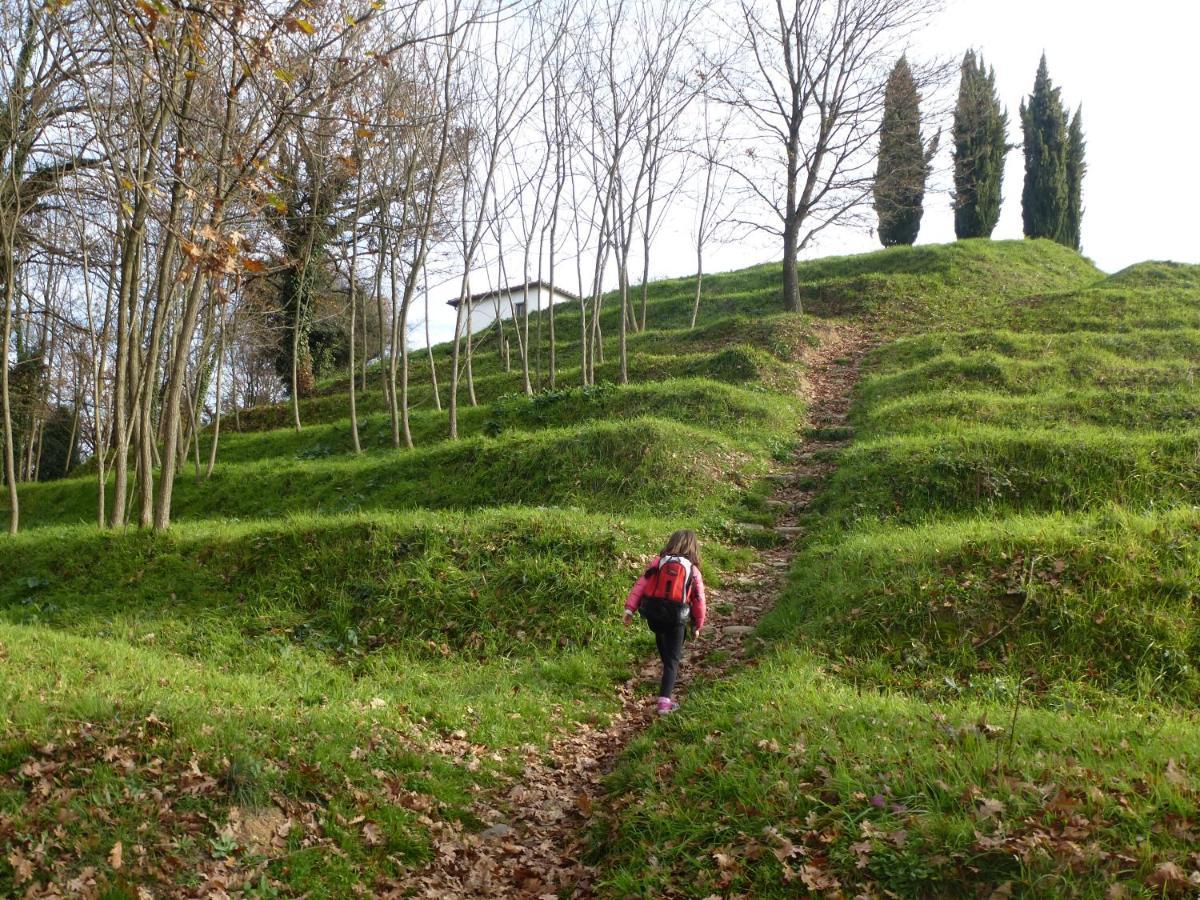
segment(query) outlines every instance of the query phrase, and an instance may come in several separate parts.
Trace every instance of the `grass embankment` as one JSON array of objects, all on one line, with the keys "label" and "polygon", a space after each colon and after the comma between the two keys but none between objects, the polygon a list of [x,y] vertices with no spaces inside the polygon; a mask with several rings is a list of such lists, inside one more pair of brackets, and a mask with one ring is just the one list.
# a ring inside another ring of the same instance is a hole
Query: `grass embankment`
[{"label": "grass embankment", "polygon": [[[769,897],[874,887],[906,896],[973,895],[993,889],[1026,896],[1155,896],[1191,893],[1200,879],[1195,848],[1200,821],[1199,634],[1195,614],[1199,571],[1193,385],[1200,320],[1200,268],[1149,264],[1064,290],[1030,289],[1030,297],[1013,303],[985,294],[956,312],[941,288],[931,289],[929,319],[944,330],[889,342],[872,356],[852,414],[857,436],[817,504],[787,592],[760,631],[767,642],[756,667],[692,694],[685,713],[632,746],[612,785],[618,813],[596,839],[606,848],[606,881],[615,895],[742,893]],[[921,321],[920,292],[905,275],[901,285],[857,302],[882,328],[900,334]],[[915,259],[942,259],[941,248],[917,248]],[[875,256],[898,267],[902,252]],[[856,275],[865,286],[885,278]]]},{"label": "grass embankment", "polygon": [[[520,396],[520,379],[485,341],[474,360],[479,407],[462,404],[462,440],[451,443],[417,364],[412,384],[425,403],[413,416],[415,451],[391,450],[388,414],[367,395],[363,434],[369,453],[353,456],[343,383],[305,402],[306,428],[234,432],[229,418],[213,479],[198,485],[186,470],[176,484],[176,528],[167,536],[94,533],[94,483],[87,476],[22,488],[24,533],[0,549],[0,895],[39,889],[121,896],[244,888],[261,895],[343,896],[375,889],[436,853],[436,820],[465,817],[481,791],[521,765],[523,754],[572,722],[600,720],[614,710],[611,690],[649,650],[646,632],[619,627],[619,601],[649,552],[676,526],[696,523],[706,535],[706,575],[713,581],[748,562],[749,549],[719,542],[735,519],[771,520],[757,475],[792,444],[805,408],[799,398],[800,354],[814,339],[808,319],[778,314],[778,278],[768,270],[710,280],[715,299],[695,331],[681,330],[691,309],[688,283],[653,286],[648,331],[632,338],[631,386],[580,388],[570,311],[560,311],[563,368],[557,391]],[[241,415],[245,428],[291,423],[287,406]],[[616,341],[609,337],[599,378],[615,378]],[[605,333],[617,333],[611,298]]]}]

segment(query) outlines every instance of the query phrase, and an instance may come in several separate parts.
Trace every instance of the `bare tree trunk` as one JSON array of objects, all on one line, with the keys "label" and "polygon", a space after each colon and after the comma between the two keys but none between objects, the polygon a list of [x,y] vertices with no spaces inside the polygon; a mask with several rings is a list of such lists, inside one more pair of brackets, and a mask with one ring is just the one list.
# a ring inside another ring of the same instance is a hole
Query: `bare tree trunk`
[{"label": "bare tree trunk", "polygon": [[[218,339],[217,364],[215,391],[213,433],[208,463],[204,478],[206,480],[210,479],[214,471],[217,458],[222,417],[222,395],[226,332],[226,328],[223,323]],[[352,369],[351,367],[353,381],[353,366]]]},{"label": "bare tree trunk", "polygon": [[354,452],[359,455],[362,451],[360,442],[356,402],[356,387],[355,380],[357,376],[355,362],[356,327],[357,305],[354,286],[354,278],[352,274],[351,279],[350,300],[351,312],[349,358],[348,364],[350,417]]},{"label": "bare tree trunk", "polygon": [[797,228],[793,220],[789,217],[784,229],[783,278],[783,297],[785,308],[792,312],[802,312],[799,290],[797,267],[798,257],[798,243]]},{"label": "bare tree trunk", "polygon": [[382,296],[382,282],[385,263],[384,260],[389,240],[385,221],[380,220],[379,249],[375,274],[375,282],[374,286],[377,310],[380,324],[380,366],[386,400],[390,416],[392,435],[392,447],[397,450],[400,446],[400,432],[398,406],[394,388],[393,359],[395,353],[394,340],[394,328],[389,327],[386,332],[392,336],[393,345],[389,355],[384,347],[384,306]]},{"label": "bare tree trunk", "polygon": [[629,298],[629,289],[627,268],[626,264],[620,264],[619,269],[621,304],[620,326],[618,335],[619,353],[619,383],[623,385],[628,384],[627,348],[627,315],[630,309]]},{"label": "bare tree trunk", "polygon": [[437,378],[437,371],[435,359],[432,347],[429,320],[429,300],[428,277],[427,271],[423,273],[424,291],[424,326],[427,352],[430,370],[431,386],[436,410],[440,412],[442,408]]},{"label": "bare tree trunk", "polygon": [[303,276],[300,280],[301,287],[296,299],[296,311],[292,331],[291,372],[290,371],[291,401],[295,431],[299,434],[302,430],[302,426],[299,401],[299,359],[300,337],[303,297]]},{"label": "bare tree trunk", "polygon": [[[640,294],[640,321],[639,330],[645,332],[648,301],[648,283],[650,264],[651,235],[647,234],[644,238],[644,244],[643,248],[644,254],[643,263],[642,280]],[[647,217],[651,213],[647,209]]]},{"label": "bare tree trunk", "polygon": [[[351,252],[348,272],[350,313],[348,375],[349,373],[349,398],[352,440],[355,454],[361,454],[362,450],[360,440],[356,401],[356,379],[355,353],[358,297],[357,290],[358,228],[361,215],[363,178],[360,170],[356,179],[355,202],[351,227]],[[364,361],[366,354],[366,347],[364,339]],[[359,151],[356,145],[355,151],[357,156]]]},{"label": "bare tree trunk", "polygon": [[155,506],[154,527],[159,532],[170,527],[172,498],[180,429],[180,410],[184,387],[185,369],[194,326],[204,284],[204,278],[194,280],[186,300],[178,333],[175,338],[172,364],[169,372],[167,390],[163,410],[163,418],[166,426],[160,480]]},{"label": "bare tree trunk", "polygon": [[[401,429],[404,446],[411,449],[413,445],[410,426],[408,392],[409,359],[407,343],[407,319],[409,299],[407,290],[401,296],[397,330],[400,347],[400,403]],[[390,276],[394,305],[397,285],[397,259],[393,253],[390,262]],[[409,272],[411,278],[416,274]]]},{"label": "bare tree trunk", "polygon": [[463,308],[466,303],[469,287],[464,279],[463,288],[460,292],[460,301],[457,306],[454,336],[452,346],[451,373],[451,383],[449,397],[449,438],[453,440],[458,438],[457,402],[459,379],[459,367],[460,349],[464,320]]},{"label": "bare tree trunk", "polygon": [[695,329],[701,300],[703,272],[702,244],[698,244],[697,249],[697,268],[696,285],[693,309],[690,324],[690,328]]},{"label": "bare tree trunk", "polygon": [[17,535],[19,528],[19,500],[14,450],[14,438],[9,381],[9,344],[12,331],[12,310],[15,293],[13,240],[9,223],[3,223],[4,235],[4,258],[0,263],[4,268],[4,302],[3,325],[0,329],[0,402],[2,406],[4,455],[4,475],[7,486],[10,510],[9,521],[9,535]]},{"label": "bare tree trunk", "polygon": [[473,341],[472,318],[472,304],[468,303],[466,319],[467,330],[466,337],[466,376],[470,406],[474,407],[478,405],[473,378]]},{"label": "bare tree trunk", "polygon": [[62,477],[66,477],[70,472],[77,442],[81,415],[82,399],[80,388],[82,381],[82,371],[76,365],[74,408],[70,433],[67,449],[66,459],[62,473]]}]

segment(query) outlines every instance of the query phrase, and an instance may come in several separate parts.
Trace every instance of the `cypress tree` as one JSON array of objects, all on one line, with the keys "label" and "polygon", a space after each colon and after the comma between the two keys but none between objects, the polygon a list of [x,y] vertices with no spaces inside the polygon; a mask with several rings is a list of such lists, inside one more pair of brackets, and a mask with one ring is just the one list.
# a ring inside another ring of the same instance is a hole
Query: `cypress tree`
[{"label": "cypress tree", "polygon": [[918,235],[922,216],[925,185],[930,163],[937,146],[937,137],[933,139],[927,152],[920,131],[920,98],[912,72],[905,57],[900,58],[889,77],[886,88],[877,173],[874,188],[875,207],[878,219],[878,234],[883,246],[914,243]]},{"label": "cypress tree", "polygon": [[1025,177],[1022,198],[1025,237],[1047,238],[1063,243],[1067,243],[1069,194],[1067,167],[1068,133],[1059,89],[1053,86],[1048,74],[1046,59],[1043,54],[1039,67],[1032,96],[1021,107],[1025,153]]},{"label": "cypress tree", "polygon": [[954,118],[954,181],[955,232],[958,238],[990,237],[1000,217],[1005,157],[1010,148],[1007,142],[1008,115],[1002,108],[996,91],[994,70],[987,69],[970,49],[962,62],[960,88]]},{"label": "cypress tree", "polygon": [[1067,169],[1068,197],[1066,238],[1064,243],[1076,250],[1081,250],[1082,190],[1083,177],[1086,172],[1085,145],[1081,119],[1081,108],[1078,107],[1071,121],[1068,136]]}]

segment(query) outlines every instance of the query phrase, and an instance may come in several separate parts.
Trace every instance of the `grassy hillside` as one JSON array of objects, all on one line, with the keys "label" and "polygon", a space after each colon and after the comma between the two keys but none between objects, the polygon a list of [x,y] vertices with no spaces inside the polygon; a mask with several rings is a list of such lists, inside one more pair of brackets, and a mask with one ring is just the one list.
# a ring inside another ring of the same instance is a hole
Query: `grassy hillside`
[{"label": "grassy hillside", "polygon": [[[580,388],[571,310],[559,310],[561,368],[557,388],[526,397],[488,338],[481,338],[473,367],[479,407],[463,402],[459,441],[446,441],[447,414],[434,410],[425,361],[413,365],[415,450],[391,450],[391,424],[377,381],[362,397],[364,455],[352,454],[345,383],[331,382],[304,404],[305,429],[294,432],[288,407],[253,410],[226,419],[219,464],[207,482],[183,471],[176,486],[176,528],[168,535],[98,534],[92,526],[96,486],[89,476],[21,487],[24,533],[0,548],[0,894],[56,889],[134,896],[139,885],[167,895],[216,884],[271,895],[343,896],[382,885],[435,853],[434,819],[467,817],[476,794],[521,765],[524,753],[574,722],[600,720],[616,709],[612,689],[651,648],[645,632],[620,628],[619,599],[666,533],[686,523],[704,532],[708,580],[744,567],[753,551],[738,543],[737,521],[771,522],[762,475],[791,449],[804,414],[802,357],[821,334],[808,317],[779,313],[778,268],[712,278],[712,298],[695,330],[686,328],[691,289],[685,281],[653,286],[648,331],[631,336],[631,385],[616,387],[615,309],[605,312],[605,357],[596,387]],[[449,347],[435,351],[444,382]]]},{"label": "grassy hillside", "polygon": [[[1195,370],[1200,358],[1200,268],[1151,263],[1059,290],[1023,284],[1024,299],[983,295],[955,309],[943,289],[914,288],[909,271],[873,271],[872,260],[896,263],[902,254],[875,254],[844,270],[829,260],[829,298],[890,280],[893,285],[856,306],[893,337],[873,353],[851,416],[857,432],[814,510],[786,595],[759,631],[767,642],[755,668],[693,694],[688,712],[635,742],[611,785],[618,812],[597,833],[611,892],[619,896],[795,895],[804,892],[890,891],[898,895],[1156,896],[1192,893],[1200,879],[1194,852],[1200,805],[1198,578]],[[979,249],[968,242],[953,249],[918,248],[925,271],[942,271]],[[998,244],[985,257],[1007,258],[1016,248]]]},{"label": "grassy hillside", "polygon": [[[804,356],[833,321],[862,322],[882,337],[852,412],[856,435],[814,511],[785,597],[760,630],[766,642],[756,666],[692,693],[683,711],[636,740],[612,781],[611,816],[595,836],[606,891],[616,896],[782,895],[876,886],[907,897],[959,893],[968,881],[1039,895],[1090,893],[1107,878],[1149,894],[1166,863],[1190,874],[1200,755],[1194,724],[1200,634],[1193,623],[1197,476],[1191,373],[1200,348],[1200,275],[1191,268],[1148,263],[1107,279],[1077,255],[1047,242],[968,242],[806,262],[801,272],[807,315],[781,314],[778,264],[709,277],[699,327],[688,329],[694,283],[683,278],[651,284],[647,332],[630,335],[631,386],[579,388],[578,311],[557,310],[560,372],[549,391],[546,353],[535,354],[537,394],[526,398],[492,336],[481,337],[473,369],[478,406],[463,404],[459,442],[447,442],[423,355],[413,357],[414,451],[391,450],[391,426],[377,372],[360,398],[364,455],[352,454],[344,381],[330,381],[301,405],[305,428],[296,434],[288,406],[248,410],[225,422],[219,467],[205,484],[182,472],[176,486],[178,527],[168,536],[95,534],[89,478],[23,488],[25,534],[0,549],[0,894],[73,881],[116,897],[230,886],[259,894],[334,896],[376,889],[437,852],[436,820],[472,817],[471,802],[562,728],[610,715],[613,689],[652,648],[645,632],[619,628],[618,602],[646,557],[673,527],[698,525],[713,588],[753,556],[735,521],[772,522],[764,474],[790,456],[803,415]],[[601,382],[616,378],[616,309],[608,302]],[[434,349],[444,402],[450,348]]]}]

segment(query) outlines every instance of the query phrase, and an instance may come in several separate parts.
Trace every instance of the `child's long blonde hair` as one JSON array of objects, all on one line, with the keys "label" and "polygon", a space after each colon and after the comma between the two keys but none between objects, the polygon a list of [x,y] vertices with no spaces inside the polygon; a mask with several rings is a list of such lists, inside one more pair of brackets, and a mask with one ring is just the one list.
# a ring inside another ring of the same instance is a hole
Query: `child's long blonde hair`
[{"label": "child's long blonde hair", "polygon": [[689,529],[682,529],[676,531],[671,535],[660,553],[660,557],[675,556],[686,558],[695,566],[700,566],[700,555],[698,541],[695,532]]}]

